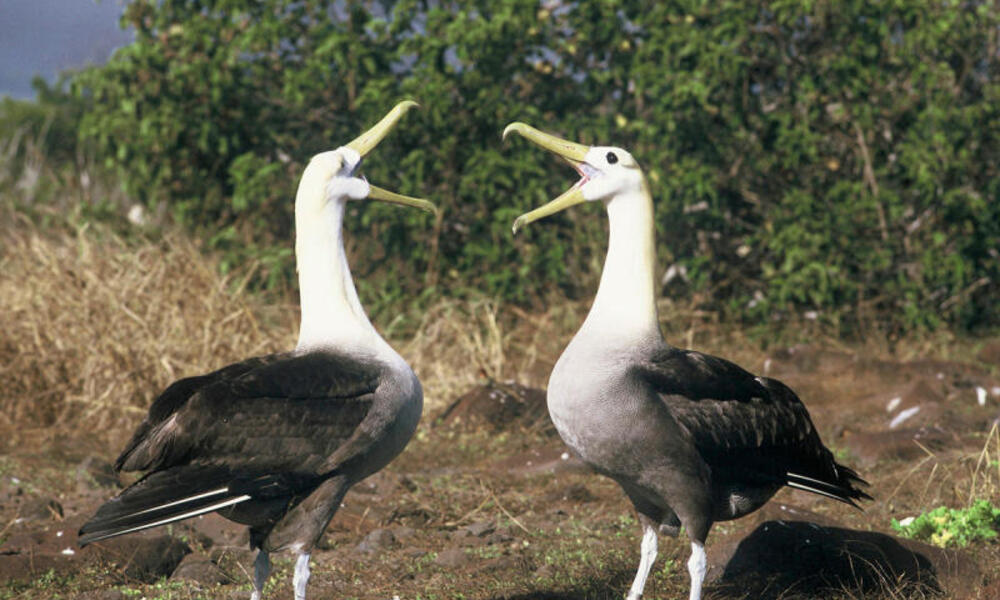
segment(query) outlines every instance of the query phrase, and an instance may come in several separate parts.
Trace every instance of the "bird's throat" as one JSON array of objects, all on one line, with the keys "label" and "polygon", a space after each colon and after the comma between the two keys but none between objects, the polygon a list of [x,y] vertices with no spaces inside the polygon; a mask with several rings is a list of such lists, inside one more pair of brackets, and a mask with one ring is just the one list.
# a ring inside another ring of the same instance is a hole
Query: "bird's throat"
[{"label": "bird's throat", "polygon": [[619,338],[624,344],[651,335],[659,335],[654,286],[655,256],[655,242],[652,200],[644,183],[640,189],[618,195],[607,203],[610,228],[607,254],[598,291],[591,309],[580,331],[585,336],[595,335],[610,342]]},{"label": "bird's throat", "polygon": [[[381,340],[362,308],[350,272],[344,248],[342,224],[345,202],[333,199],[315,204],[298,199],[296,209],[296,255],[301,307],[301,323],[298,343],[296,349],[300,351],[325,348],[337,348],[361,353],[375,352]],[[308,207],[320,207],[315,211]]]}]

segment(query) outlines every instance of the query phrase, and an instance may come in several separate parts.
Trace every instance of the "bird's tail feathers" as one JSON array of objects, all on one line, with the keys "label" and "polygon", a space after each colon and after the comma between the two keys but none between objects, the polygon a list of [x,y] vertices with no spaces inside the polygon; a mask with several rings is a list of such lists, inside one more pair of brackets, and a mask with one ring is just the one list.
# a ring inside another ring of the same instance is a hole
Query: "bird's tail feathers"
[{"label": "bird's tail feathers", "polygon": [[179,473],[169,470],[152,474],[135,483],[113,499],[101,506],[96,515],[79,530],[79,542],[81,546],[98,541],[159,526],[208,513],[249,500],[251,495],[230,490],[228,471],[212,469],[193,473]]},{"label": "bird's tail feathers", "polygon": [[850,505],[856,508],[861,508],[855,500],[872,500],[871,496],[859,489],[858,485],[867,486],[867,482],[861,478],[851,469],[838,464],[837,469],[838,481],[834,483],[817,479],[796,473],[787,473],[787,486],[824,496]]}]

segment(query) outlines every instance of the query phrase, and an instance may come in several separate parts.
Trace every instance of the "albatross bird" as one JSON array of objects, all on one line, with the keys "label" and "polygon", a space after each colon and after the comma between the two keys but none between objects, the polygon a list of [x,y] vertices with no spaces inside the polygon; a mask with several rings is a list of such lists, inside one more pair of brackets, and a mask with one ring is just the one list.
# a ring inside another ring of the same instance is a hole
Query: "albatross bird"
[{"label": "albatross bird", "polygon": [[653,204],[644,175],[633,157],[622,148],[580,145],[549,135],[520,122],[507,126],[503,138],[514,132],[567,160],[583,177],[556,200],[516,218],[512,231],[578,203],[598,201],[605,203],[610,225],[608,251],[596,297],[586,319],[553,368],[548,385],[547,406],[555,426],[565,443],[594,469],[618,482],[636,509],[643,530],[640,564],[626,599],[639,600],[657,553],[657,531],[676,537],[682,525],[692,543],[688,567],[691,580],[690,600],[699,600],[706,569],[705,541],[713,522],[738,518],[759,508],[783,486],[802,489],[856,506],[855,500],[871,498],[857,487],[866,484],[853,470],[837,463],[821,441],[805,407],[792,390],[776,380],[757,376],[724,359],[668,345],[658,327],[654,282],[655,254]]},{"label": "albatross bird", "polygon": [[260,550],[255,561],[252,600],[259,600],[270,569],[269,553],[290,550],[298,554],[293,577],[295,599],[304,600],[312,550],[352,485],[381,469],[402,451],[414,432],[422,411],[423,395],[420,382],[403,358],[378,334],[362,308],[349,271],[342,238],[342,222],[347,201],[369,198],[435,211],[433,203],[383,190],[354,175],[362,159],[415,103],[407,100],[396,105],[380,122],[346,146],[314,156],[303,173],[295,200],[296,252],[301,304],[301,326],[297,346],[291,352],[251,358],[207,374],[174,381],[153,403],[148,414],[115,464],[118,470],[146,472],[142,478],[101,507],[80,530],[80,546],[215,511],[229,519],[249,526],[251,546]]}]

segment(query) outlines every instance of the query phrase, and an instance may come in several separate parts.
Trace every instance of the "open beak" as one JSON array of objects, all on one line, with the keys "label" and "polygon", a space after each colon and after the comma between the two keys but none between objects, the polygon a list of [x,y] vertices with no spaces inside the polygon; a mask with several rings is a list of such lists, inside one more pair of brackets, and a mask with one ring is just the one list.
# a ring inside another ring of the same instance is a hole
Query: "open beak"
[{"label": "open beak", "polygon": [[[404,114],[412,108],[419,106],[415,101],[407,100],[399,103],[384,116],[378,123],[346,145],[359,153],[363,158],[379,144],[384,137],[392,130]],[[370,184],[370,192],[367,198],[422,209],[437,215],[438,209],[432,202],[395,193]]]},{"label": "open beak", "polygon": [[517,217],[513,225],[512,230],[514,235],[525,225],[585,201],[581,188],[583,184],[587,182],[588,177],[583,167],[585,157],[590,148],[584,145],[568,141],[540,131],[524,123],[516,122],[508,125],[503,132],[503,140],[512,132],[517,133],[539,146],[546,149],[563,158],[581,174],[581,179],[567,191],[548,203],[536,209]]}]

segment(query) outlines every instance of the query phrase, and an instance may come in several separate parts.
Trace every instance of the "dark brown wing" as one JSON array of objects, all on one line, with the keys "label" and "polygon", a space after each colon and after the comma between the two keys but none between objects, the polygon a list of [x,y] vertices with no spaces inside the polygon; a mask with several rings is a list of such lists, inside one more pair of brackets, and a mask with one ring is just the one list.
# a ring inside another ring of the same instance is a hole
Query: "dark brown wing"
[{"label": "dark brown wing", "polygon": [[255,358],[231,365],[207,375],[181,380],[170,386],[152,405],[148,416],[116,463],[123,470],[159,470],[201,460],[224,461],[232,465],[249,462],[257,466],[269,465],[278,468],[294,465],[300,468],[321,456],[328,456],[350,437],[367,414],[382,371],[379,365],[360,361],[348,356],[329,352],[315,352],[303,355],[283,354]]},{"label": "dark brown wing", "polygon": [[777,380],[755,376],[735,364],[720,358],[692,351],[666,347],[636,367],[635,375],[654,388],[676,421],[689,436],[701,456],[712,469],[714,478],[737,484],[742,481],[749,485],[772,482],[785,484],[829,496],[853,505],[853,499],[869,497],[854,486],[865,483],[852,470],[836,463],[832,454],[822,443],[805,407],[792,390]]},{"label": "dark brown wing", "polygon": [[364,451],[370,439],[359,427],[369,413],[384,367],[331,352],[315,352],[303,355],[283,354],[256,358],[234,364],[207,375],[180,380],[168,388],[153,404],[147,417],[117,462],[121,469],[147,471],[146,476],[103,506],[81,530],[80,543],[84,544],[245,502],[290,502],[305,495],[335,472],[338,464]]}]

